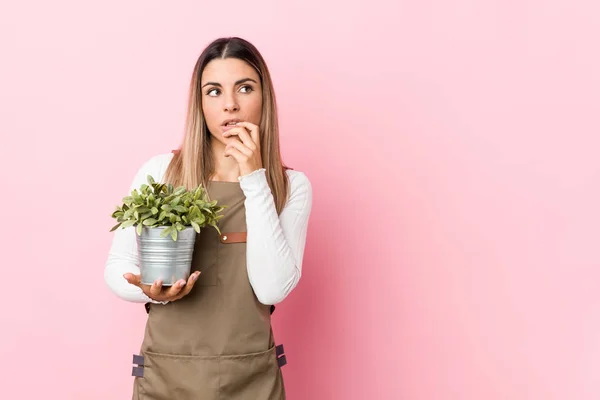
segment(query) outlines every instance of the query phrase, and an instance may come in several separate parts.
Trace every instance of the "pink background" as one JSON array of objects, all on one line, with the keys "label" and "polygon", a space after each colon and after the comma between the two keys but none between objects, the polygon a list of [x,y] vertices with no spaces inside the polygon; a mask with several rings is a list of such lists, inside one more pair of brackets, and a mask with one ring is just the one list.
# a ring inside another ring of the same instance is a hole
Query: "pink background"
[{"label": "pink background", "polygon": [[600,398],[600,255],[597,247],[600,222],[599,106],[600,102],[599,7],[595,1],[549,0],[363,1],[120,1],[5,1],[0,8],[0,121],[3,224],[1,229],[3,286],[0,337],[0,379],[3,399],[127,399],[131,391],[131,356],[140,344],[146,315],[142,306],[125,303],[108,292],[102,276],[110,239],[111,211],[125,193],[138,166],[152,155],[172,149],[180,142],[191,70],[203,46],[221,35],[241,35],[257,45],[271,68],[281,112],[283,153],[288,164],[306,173],[313,183],[314,201],[302,281],[276,312],[274,321],[277,338],[285,344],[290,364],[283,369],[290,399],[592,400]]}]

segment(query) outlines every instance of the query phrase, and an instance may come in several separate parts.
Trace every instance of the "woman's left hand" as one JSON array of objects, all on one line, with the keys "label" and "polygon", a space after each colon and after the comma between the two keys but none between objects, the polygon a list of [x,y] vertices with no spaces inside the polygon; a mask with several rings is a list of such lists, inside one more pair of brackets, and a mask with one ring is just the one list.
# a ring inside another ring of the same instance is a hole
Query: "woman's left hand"
[{"label": "woman's left hand", "polygon": [[[240,169],[240,175],[243,176],[251,173],[263,167],[261,158],[259,134],[259,127],[249,122],[238,122],[235,127],[227,131],[222,135],[226,138],[231,138],[226,146],[225,152],[225,156],[231,156],[238,162]],[[236,135],[239,140],[231,137]]]}]

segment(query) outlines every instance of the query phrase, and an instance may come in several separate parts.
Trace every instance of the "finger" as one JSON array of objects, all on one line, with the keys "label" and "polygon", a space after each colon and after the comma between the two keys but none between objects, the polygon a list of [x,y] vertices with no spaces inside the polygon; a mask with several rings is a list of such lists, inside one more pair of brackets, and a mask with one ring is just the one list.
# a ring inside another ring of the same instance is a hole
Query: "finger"
[{"label": "finger", "polygon": [[225,150],[225,156],[230,156],[234,158],[238,164],[241,164],[246,162],[248,158],[247,156],[235,148],[229,145],[228,145]]},{"label": "finger", "polygon": [[195,273],[191,274],[185,286],[181,291],[177,297],[178,299],[183,297],[189,294],[198,278],[200,274],[200,271],[196,271]]},{"label": "finger", "polygon": [[150,288],[150,293],[151,297],[155,298],[160,296],[161,295],[162,287],[162,280],[156,280]]},{"label": "finger", "polygon": [[179,280],[168,289],[165,294],[168,297],[176,297],[180,292],[185,285],[186,281],[182,279],[180,280]]},{"label": "finger", "polygon": [[140,275],[136,275],[132,273],[126,273],[122,276],[127,280],[128,283],[136,286],[141,287],[141,280]]},{"label": "finger", "polygon": [[249,130],[250,131],[250,135],[253,141],[258,145],[259,145],[259,128],[257,125],[247,122],[239,122],[235,124],[237,125],[235,126],[241,126]]},{"label": "finger", "polygon": [[233,141],[229,143],[228,143],[227,147],[236,149],[241,153],[248,157],[249,158],[253,156],[254,152],[249,148],[242,143],[238,141]]},{"label": "finger", "polygon": [[235,128],[231,129],[224,134],[225,137],[230,137],[238,135],[238,137],[244,145],[252,150],[257,150],[257,145],[252,138],[248,131],[245,128],[241,127],[239,128]]}]

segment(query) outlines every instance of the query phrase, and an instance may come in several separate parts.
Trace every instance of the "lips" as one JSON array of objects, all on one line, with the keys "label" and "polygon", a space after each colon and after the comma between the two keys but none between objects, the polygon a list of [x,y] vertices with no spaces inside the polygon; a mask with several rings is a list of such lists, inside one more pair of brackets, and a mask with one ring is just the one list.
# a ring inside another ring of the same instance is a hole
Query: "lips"
[{"label": "lips", "polygon": [[222,131],[224,133],[236,126],[235,123],[240,122],[242,122],[242,120],[238,119],[228,119],[224,121],[223,121],[221,125]]},{"label": "lips", "polygon": [[224,121],[223,120],[222,126],[232,126],[236,123],[242,121],[239,119],[228,119]]}]

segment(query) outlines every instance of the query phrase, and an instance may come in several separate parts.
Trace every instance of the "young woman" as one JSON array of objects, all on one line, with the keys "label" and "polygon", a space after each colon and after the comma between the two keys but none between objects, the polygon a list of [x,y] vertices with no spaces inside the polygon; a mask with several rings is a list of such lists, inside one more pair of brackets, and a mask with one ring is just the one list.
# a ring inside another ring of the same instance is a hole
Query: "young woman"
[{"label": "young woman", "polygon": [[280,368],[282,364],[281,346],[276,346],[271,326],[271,312],[296,286],[300,278],[307,228],[312,202],[311,185],[306,175],[283,166],[280,154],[275,94],[268,69],[258,50],[247,41],[235,37],[215,40],[202,53],[196,63],[191,81],[187,120],[184,138],[179,150],[151,157],[139,170],[130,188],[139,188],[149,173],[158,181],[191,188],[203,183],[211,198],[228,207],[219,223],[221,235],[213,228],[206,228],[197,236],[190,278],[162,288],[160,280],[149,286],[140,283],[134,227],[116,230],[105,269],[105,280],[112,291],[124,300],[146,304],[148,318],[140,354],[135,356],[133,399],[174,400],[220,399],[267,400],[285,399],[285,391]]}]

